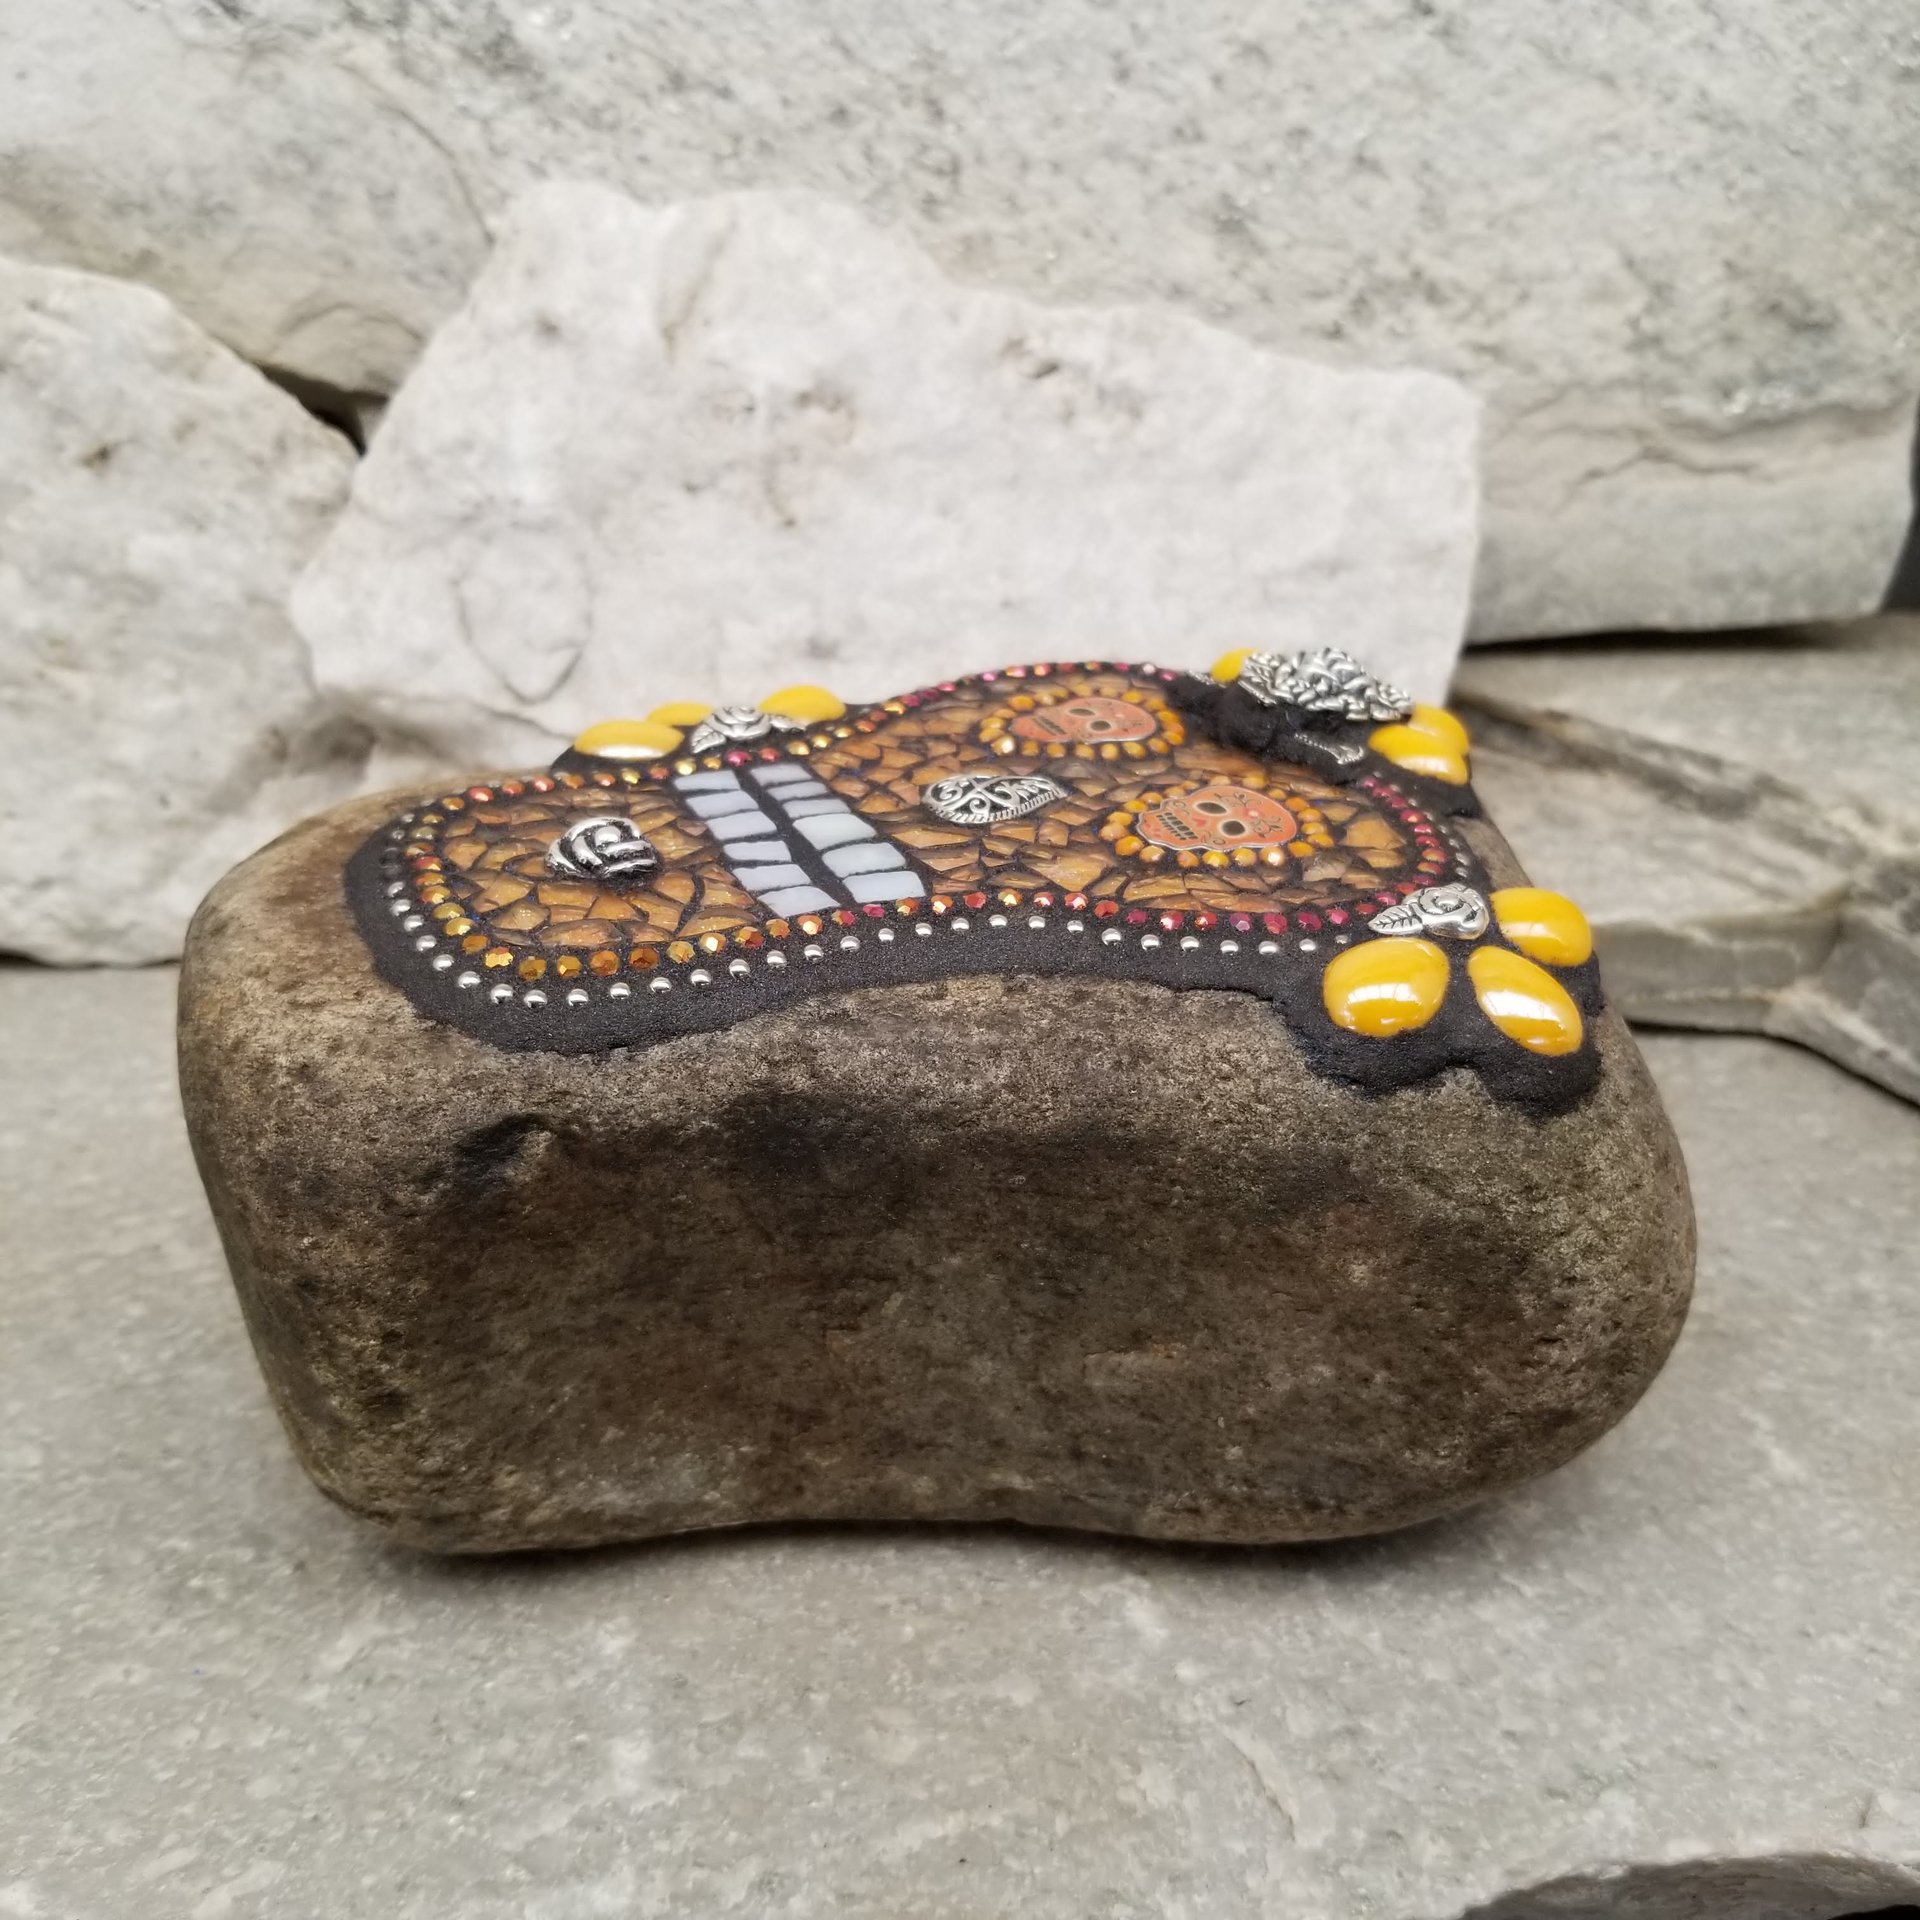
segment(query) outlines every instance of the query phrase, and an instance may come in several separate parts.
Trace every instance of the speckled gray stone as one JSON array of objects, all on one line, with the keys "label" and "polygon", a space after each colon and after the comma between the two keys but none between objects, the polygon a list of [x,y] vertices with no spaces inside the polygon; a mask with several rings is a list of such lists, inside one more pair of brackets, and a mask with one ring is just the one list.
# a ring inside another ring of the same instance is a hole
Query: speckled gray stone
[{"label": "speckled gray stone", "polygon": [[171,976],[55,974],[0,968],[0,1204],[9,1256],[0,1290],[0,1913],[50,1919],[563,1920],[733,1914],[811,1920],[1454,1920],[1802,1920],[1920,1898],[1920,1726],[1911,1710],[1920,1322],[1912,1310],[1920,1115],[1807,1054],[1754,1039],[1654,1037],[1647,1050],[1688,1151],[1703,1228],[1700,1296],[1673,1360],[1638,1413],[1575,1465],[1459,1519],[1362,1544],[1210,1551],[1012,1529],[752,1530],[590,1555],[447,1562],[389,1547],[311,1492],[284,1445],[241,1327],[183,1134],[170,1064]]},{"label": "speckled gray stone", "polygon": [[[1362,1533],[1432,1518],[1563,1463],[1636,1402],[1676,1338],[1692,1281],[1693,1225],[1678,1149],[1631,1039],[1613,1014],[1598,1020],[1599,1084],[1572,1110],[1546,1118],[1497,1097],[1464,1067],[1395,1094],[1369,1095],[1313,1069],[1286,1024],[1255,995],[1070,978],[985,976],[818,995],[715,1031],[604,1055],[507,1051],[427,1020],[374,971],[339,884],[348,854],[412,795],[337,807],[241,865],[210,894],[189,934],[181,1000],[181,1077],[190,1129],[261,1359],[302,1459],[329,1494],[411,1542],[455,1550],[592,1544],[757,1519],[1014,1519],[1181,1539],[1276,1542]],[[1513,867],[1490,828],[1469,822],[1491,872]]]}]

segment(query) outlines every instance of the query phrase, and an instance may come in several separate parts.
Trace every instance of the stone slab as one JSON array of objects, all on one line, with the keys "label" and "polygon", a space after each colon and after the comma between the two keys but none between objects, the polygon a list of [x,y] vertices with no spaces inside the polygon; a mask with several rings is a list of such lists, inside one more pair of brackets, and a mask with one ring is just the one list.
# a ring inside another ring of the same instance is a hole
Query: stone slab
[{"label": "stone slab", "polygon": [[1179,308],[1279,349],[1449,372],[1487,398],[1489,535],[1474,624],[1482,635],[1767,621],[1867,611],[1885,590],[1906,518],[1920,232],[1910,215],[1915,156],[1910,0],[1783,0],[1744,9],[1680,0],[1659,15],[1539,4],[1193,7],[1180,0],[988,0],[958,16],[853,0],[823,10],[704,0],[540,6],[320,6],[312,0],[7,0],[0,7],[0,244],[48,260],[152,279],[248,356],[354,390],[390,391],[428,333],[455,308],[512,196],[543,178],[596,177],[655,202],[749,186],[804,186],[845,198],[920,241],[956,276],[1058,302],[1144,301]]},{"label": "stone slab", "polygon": [[345,499],[353,449],[152,290],[84,274],[0,260],[0,764],[0,949],[61,963],[173,958],[194,905],[219,873],[302,814],[354,790],[367,756],[365,729],[335,720],[320,701],[284,604],[289,585]]},{"label": "stone slab", "polygon": [[1192,1551],[996,1530],[754,1532],[568,1559],[443,1564],[379,1545],[310,1490],[277,1430],[240,1324],[175,1111],[169,975],[57,975],[0,971],[0,1201],[11,1257],[0,1301],[0,1496],[7,1575],[0,1587],[0,1912],[109,1920],[129,1910],[230,1920],[319,1911],[339,1920],[584,1920],[591,1915],[729,1912],[883,1920],[1184,1916],[1184,1920],[1699,1920],[1810,1920],[1920,1897],[1920,1737],[1908,1687],[1920,1554],[1914,1485],[1919,1115],[1807,1054],[1759,1040],[1656,1035],[1647,1048],[1691,1161],[1703,1232],[1699,1300],[1672,1363],[1636,1416],[1574,1466],[1463,1520],[1368,1544],[1275,1551]]},{"label": "stone slab", "polygon": [[671,699],[748,703],[802,679],[864,701],[1013,661],[1117,656],[1200,668],[1229,648],[1343,645],[1422,699],[1442,693],[1464,629],[1475,542],[1477,406],[1461,386],[1431,375],[1350,372],[1272,354],[1181,316],[1144,309],[1059,309],[950,282],[918,249],[817,194],[738,194],[651,210],[602,188],[554,185],[516,202],[465,305],[432,339],[356,475],[350,505],[299,584],[292,603],[321,684],[370,725],[424,741],[450,767],[544,759],[587,725]]},{"label": "stone slab", "polygon": [[1910,1099],[1920,1099],[1920,799],[1916,799],[1914,725],[1920,714],[1920,619],[1890,616],[1848,628],[1725,637],[1707,642],[1559,645],[1476,656],[1464,664],[1457,688],[1477,733],[1476,776],[1531,869],[1579,899],[1593,920],[1610,990],[1633,1020],[1770,1033],[1809,1045]]}]

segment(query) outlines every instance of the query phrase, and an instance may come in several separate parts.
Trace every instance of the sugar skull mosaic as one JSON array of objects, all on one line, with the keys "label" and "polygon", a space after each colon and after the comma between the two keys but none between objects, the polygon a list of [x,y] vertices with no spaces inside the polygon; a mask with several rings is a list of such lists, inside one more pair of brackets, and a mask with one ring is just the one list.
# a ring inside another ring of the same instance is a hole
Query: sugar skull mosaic
[{"label": "sugar skull mosaic", "polygon": [[348,893],[381,971],[427,1015],[507,1048],[583,1051],[642,1045],[725,1025],[809,994],[983,972],[1063,974],[1256,994],[1274,1005],[1320,1070],[1373,1089],[1409,1085],[1454,1065],[1477,1069],[1497,1094],[1548,1110],[1579,1100],[1597,1071],[1590,1026],[1601,1002],[1586,924],[1571,903],[1536,888],[1492,889],[1458,823],[1475,812],[1465,731],[1449,713],[1413,702],[1334,649],[1304,655],[1233,654],[1206,676],[1098,661],[1009,667],[852,709],[817,688],[789,688],[749,708],[676,704],[590,729],[549,769],[493,777],[435,797],[376,833],[348,866]]}]

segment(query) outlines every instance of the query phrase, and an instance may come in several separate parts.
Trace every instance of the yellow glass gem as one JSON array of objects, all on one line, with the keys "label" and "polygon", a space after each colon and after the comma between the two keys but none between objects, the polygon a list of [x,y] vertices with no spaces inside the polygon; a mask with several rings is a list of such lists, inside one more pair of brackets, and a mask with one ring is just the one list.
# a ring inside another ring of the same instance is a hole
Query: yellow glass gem
[{"label": "yellow glass gem", "polygon": [[673,752],[681,745],[683,736],[677,728],[651,717],[643,720],[624,719],[602,722],[588,728],[573,741],[575,752],[598,757],[631,760],[651,760]]},{"label": "yellow glass gem", "polygon": [[1482,945],[1468,959],[1469,976],[1482,1011],[1500,1032],[1532,1053],[1553,1056],[1571,1053],[1581,1045],[1584,1025],[1579,1010],[1563,987],[1535,961],[1503,948]]},{"label": "yellow glass gem", "polygon": [[676,728],[690,728],[706,718],[712,710],[710,704],[696,701],[677,701],[665,703],[651,710],[646,717],[649,722]]},{"label": "yellow glass gem", "polygon": [[[781,689],[758,702],[762,711],[809,724],[815,724],[840,719],[846,711],[845,703],[829,691],[816,685],[802,684]],[[894,706],[893,711],[905,710]]]},{"label": "yellow glass gem", "polygon": [[1454,714],[1446,709],[1415,702],[1406,724],[1418,731],[1428,734],[1460,755],[1469,752],[1470,740],[1466,728]]},{"label": "yellow glass gem", "polygon": [[1591,928],[1579,908],[1562,894],[1532,887],[1513,887],[1494,891],[1489,900],[1502,935],[1529,958],[1553,967],[1571,967],[1583,964],[1594,951]]},{"label": "yellow glass gem", "polygon": [[1210,669],[1211,677],[1223,683],[1231,683],[1237,680],[1244,662],[1257,649],[1250,647],[1243,647],[1223,654],[1217,658]]},{"label": "yellow glass gem", "polygon": [[1394,764],[1416,773],[1452,784],[1466,784],[1469,769],[1463,753],[1436,734],[1407,723],[1395,723],[1378,728],[1369,735],[1368,744],[1376,752]]},{"label": "yellow glass gem", "polygon": [[1419,938],[1388,938],[1369,941],[1339,954],[1327,967],[1322,978],[1322,994],[1327,1013],[1338,1027],[1368,1037],[1381,1038],[1422,1027],[1435,1015],[1446,996],[1449,974],[1447,958],[1436,944]]}]

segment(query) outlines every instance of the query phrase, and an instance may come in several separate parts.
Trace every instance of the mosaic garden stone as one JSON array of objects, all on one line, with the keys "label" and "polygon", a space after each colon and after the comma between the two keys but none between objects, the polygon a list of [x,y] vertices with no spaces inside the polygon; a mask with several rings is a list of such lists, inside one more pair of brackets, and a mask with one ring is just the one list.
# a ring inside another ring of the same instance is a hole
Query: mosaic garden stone
[{"label": "mosaic garden stone", "polygon": [[1633,1404],[1676,1337],[1692,1276],[1692,1220],[1679,1156],[1632,1043],[1602,997],[1585,920],[1568,900],[1529,885],[1473,799],[1465,729],[1329,651],[1229,657],[1208,677],[1100,662],[1007,668],[853,710],[807,686],[740,708],[678,704],[590,729],[552,766],[323,815],[235,870],[196,919],[182,989],[182,1075],[190,1124],[254,1337],[297,1449],[325,1491],[412,1541],[453,1550],[580,1543],[767,1518],[1008,1518],[1201,1540],[1279,1541],[1364,1532],[1444,1513],[1566,1460]]}]

